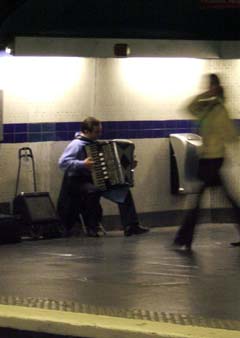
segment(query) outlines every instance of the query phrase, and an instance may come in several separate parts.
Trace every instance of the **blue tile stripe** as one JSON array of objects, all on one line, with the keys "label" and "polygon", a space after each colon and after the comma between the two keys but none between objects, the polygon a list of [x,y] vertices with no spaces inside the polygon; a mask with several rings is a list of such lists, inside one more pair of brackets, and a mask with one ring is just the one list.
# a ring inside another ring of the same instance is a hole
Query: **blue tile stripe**
[{"label": "blue tile stripe", "polygon": [[[167,138],[172,133],[197,133],[198,127],[196,120],[149,120],[145,121],[106,121],[102,122],[103,126],[103,132],[102,139],[109,139],[120,138],[128,139],[161,138]],[[31,123],[3,124],[3,143],[41,142],[48,141],[69,141],[73,139],[75,132],[80,130],[81,122],[56,122],[54,123]],[[240,127],[240,120],[235,120],[237,126]]]}]

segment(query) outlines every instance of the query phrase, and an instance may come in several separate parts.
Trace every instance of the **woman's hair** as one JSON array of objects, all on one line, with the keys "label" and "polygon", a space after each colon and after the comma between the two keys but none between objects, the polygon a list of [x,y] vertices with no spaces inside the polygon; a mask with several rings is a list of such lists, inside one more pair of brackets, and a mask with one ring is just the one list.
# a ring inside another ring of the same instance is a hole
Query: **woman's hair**
[{"label": "woman's hair", "polygon": [[217,96],[223,99],[224,99],[224,90],[222,86],[221,85],[220,79],[217,74],[213,73],[211,74],[209,74],[210,87],[213,86],[216,88],[217,92]]},{"label": "woman's hair", "polygon": [[82,121],[81,126],[81,131],[84,132],[89,131],[87,132],[92,132],[94,128],[95,127],[96,127],[100,126],[101,122],[97,119],[93,117],[88,117]]},{"label": "woman's hair", "polygon": [[210,84],[217,86],[220,86],[220,80],[217,74],[211,73],[213,74],[209,74],[210,82]]}]

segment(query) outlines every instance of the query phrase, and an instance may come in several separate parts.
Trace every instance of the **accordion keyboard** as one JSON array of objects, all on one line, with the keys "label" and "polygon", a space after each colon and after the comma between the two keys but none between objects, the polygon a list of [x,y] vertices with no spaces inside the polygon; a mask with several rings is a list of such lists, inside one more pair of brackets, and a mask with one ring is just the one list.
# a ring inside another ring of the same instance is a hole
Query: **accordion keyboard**
[{"label": "accordion keyboard", "polygon": [[[121,160],[119,156],[118,147],[116,142],[112,141],[104,141],[91,144],[85,146],[87,156],[93,158],[94,164],[91,172],[94,185],[98,188],[103,191],[108,190],[115,186],[122,185],[129,185],[129,182],[126,182],[126,176],[121,165]],[[132,143],[128,142],[127,145],[130,144],[132,147]],[[129,161],[130,164],[130,158]]]}]

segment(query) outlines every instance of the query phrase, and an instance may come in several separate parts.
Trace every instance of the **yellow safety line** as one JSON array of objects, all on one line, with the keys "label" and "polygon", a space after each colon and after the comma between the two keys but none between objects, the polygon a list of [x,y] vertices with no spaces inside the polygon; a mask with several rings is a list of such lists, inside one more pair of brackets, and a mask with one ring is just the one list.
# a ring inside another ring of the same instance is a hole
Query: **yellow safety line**
[{"label": "yellow safety line", "polygon": [[103,338],[192,338],[240,338],[240,331],[201,327],[155,322],[144,320],[130,319],[90,314],[77,313],[17,306],[7,305],[0,305],[0,327],[6,327],[21,330],[49,333],[59,335],[64,335],[78,337]]}]

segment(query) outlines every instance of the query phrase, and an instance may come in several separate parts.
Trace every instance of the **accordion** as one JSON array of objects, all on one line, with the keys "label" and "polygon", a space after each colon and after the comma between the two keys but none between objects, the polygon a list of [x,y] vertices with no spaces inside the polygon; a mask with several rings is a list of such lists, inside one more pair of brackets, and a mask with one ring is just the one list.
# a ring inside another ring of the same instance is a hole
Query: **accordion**
[{"label": "accordion", "polygon": [[134,150],[135,148],[134,143],[128,140],[113,140],[111,141],[100,141],[86,145],[85,148],[87,156],[93,158],[94,164],[92,170],[91,170],[93,182],[96,187],[101,190],[104,191],[120,186],[128,186],[130,187],[134,185],[133,178],[134,168]]}]

